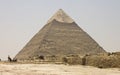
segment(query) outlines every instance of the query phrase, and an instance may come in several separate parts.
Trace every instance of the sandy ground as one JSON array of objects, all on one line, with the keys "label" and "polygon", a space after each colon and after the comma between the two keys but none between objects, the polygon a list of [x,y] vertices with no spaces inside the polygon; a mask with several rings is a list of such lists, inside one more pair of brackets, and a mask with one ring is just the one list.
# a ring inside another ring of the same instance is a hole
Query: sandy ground
[{"label": "sandy ground", "polygon": [[0,75],[120,75],[120,69],[101,69],[93,67],[87,66],[76,65],[74,66],[65,65],[49,64],[0,64]]}]

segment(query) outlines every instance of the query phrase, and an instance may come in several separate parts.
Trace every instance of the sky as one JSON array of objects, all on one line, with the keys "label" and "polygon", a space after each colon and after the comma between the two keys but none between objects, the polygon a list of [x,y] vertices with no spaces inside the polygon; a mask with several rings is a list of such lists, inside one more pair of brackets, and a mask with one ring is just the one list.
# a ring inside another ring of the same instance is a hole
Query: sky
[{"label": "sky", "polygon": [[47,22],[49,19],[57,10],[62,9],[84,30],[85,31],[102,47],[108,52],[113,52],[120,51],[120,0],[0,0],[0,58],[4,60],[8,58],[6,57],[9,55],[13,58],[26,44]]}]

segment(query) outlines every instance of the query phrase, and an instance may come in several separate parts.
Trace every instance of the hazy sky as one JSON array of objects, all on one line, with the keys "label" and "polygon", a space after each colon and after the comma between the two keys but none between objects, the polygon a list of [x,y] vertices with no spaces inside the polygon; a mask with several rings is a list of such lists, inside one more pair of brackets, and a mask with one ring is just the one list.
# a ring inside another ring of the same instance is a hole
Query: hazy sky
[{"label": "hazy sky", "polygon": [[8,55],[12,56],[13,57],[19,52],[32,37],[45,25],[47,21],[58,9],[62,8],[68,15],[72,17],[81,28],[85,31],[94,39],[107,51],[120,51],[120,0],[0,0],[0,58],[2,59],[6,59]]}]

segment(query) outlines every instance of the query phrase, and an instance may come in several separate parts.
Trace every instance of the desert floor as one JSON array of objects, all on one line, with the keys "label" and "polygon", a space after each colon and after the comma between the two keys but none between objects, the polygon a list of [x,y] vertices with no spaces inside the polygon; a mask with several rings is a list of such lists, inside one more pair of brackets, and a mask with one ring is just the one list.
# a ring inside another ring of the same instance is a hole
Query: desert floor
[{"label": "desert floor", "polygon": [[93,67],[87,66],[75,65],[73,66],[65,65],[49,64],[0,64],[0,75],[120,75],[120,69],[116,68],[112,69],[114,68],[110,69],[101,69]]}]

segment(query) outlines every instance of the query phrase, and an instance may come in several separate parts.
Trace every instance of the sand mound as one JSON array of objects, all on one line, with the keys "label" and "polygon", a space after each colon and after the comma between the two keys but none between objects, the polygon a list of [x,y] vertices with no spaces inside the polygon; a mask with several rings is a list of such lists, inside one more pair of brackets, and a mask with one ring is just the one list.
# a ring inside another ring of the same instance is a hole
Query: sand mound
[{"label": "sand mound", "polygon": [[74,66],[64,65],[48,64],[0,64],[0,75],[120,75],[120,73],[119,69],[101,69],[93,67],[85,66],[79,66],[81,65],[77,66],[78,65]]}]

